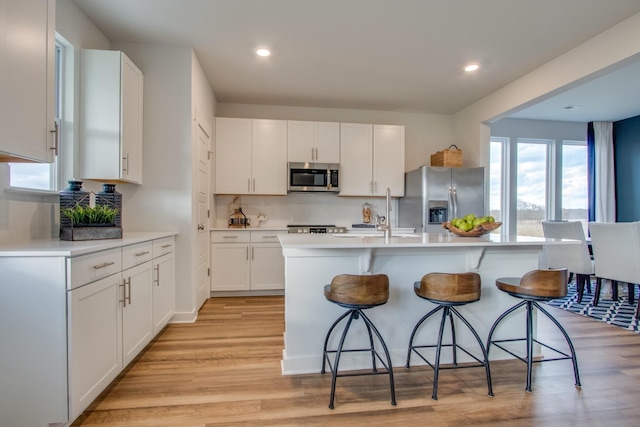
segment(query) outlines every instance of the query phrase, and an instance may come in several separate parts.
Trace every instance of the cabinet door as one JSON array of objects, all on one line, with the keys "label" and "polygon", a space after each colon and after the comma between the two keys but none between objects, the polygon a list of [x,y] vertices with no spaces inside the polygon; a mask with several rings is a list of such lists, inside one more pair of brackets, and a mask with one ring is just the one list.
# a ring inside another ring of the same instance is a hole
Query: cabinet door
[{"label": "cabinet door", "polygon": [[83,412],[88,406],[116,377],[122,368],[121,333],[121,305],[119,301],[121,277],[118,273],[68,292],[68,349],[70,419],[73,420]]},{"label": "cabinet door", "polygon": [[142,184],[142,157],[143,75],[123,52],[114,51],[83,49],[81,59],[80,122],[82,175],[84,179],[111,180]]},{"label": "cabinet door", "polygon": [[212,244],[211,256],[212,274],[212,291],[241,291],[250,289],[250,260],[249,258],[250,244],[223,244]]},{"label": "cabinet door", "polygon": [[252,127],[252,148],[251,159],[252,171],[251,194],[287,195],[287,122],[280,120],[253,120]]},{"label": "cabinet door", "polygon": [[251,119],[217,118],[216,123],[215,158],[216,164],[216,194],[249,194],[251,190],[251,151],[252,123]]},{"label": "cabinet door", "polygon": [[315,131],[314,135],[315,155],[315,162],[322,163],[331,163],[340,164],[340,124],[332,122],[316,122],[314,125]]},{"label": "cabinet door", "polygon": [[153,272],[154,276],[153,281],[153,335],[155,336],[169,322],[175,311],[175,258],[173,253],[168,253],[153,260]]},{"label": "cabinet door", "polygon": [[123,282],[123,288],[122,329],[123,366],[127,366],[152,339],[152,263],[149,261],[122,272]]},{"label": "cabinet door", "polygon": [[391,195],[395,197],[400,197],[404,196],[404,167],[405,163],[404,154],[404,126],[386,125],[373,125],[373,179],[374,183],[373,187],[374,195],[385,196],[387,187],[391,188]]},{"label": "cabinet door", "polygon": [[314,122],[302,121],[287,121],[288,132],[287,136],[288,154],[288,162],[313,162],[315,157],[314,128]]},{"label": "cabinet door", "polygon": [[367,196],[372,194],[373,187],[372,176],[372,150],[373,126],[369,124],[359,124],[341,123],[340,128],[341,132],[340,151],[340,196]]},{"label": "cabinet door", "polygon": [[251,290],[280,290],[284,289],[284,257],[282,253],[282,246],[278,243],[270,244],[253,244],[251,250]]},{"label": "cabinet door", "polygon": [[3,1],[1,6],[0,21],[0,54],[2,61],[0,68],[0,129],[0,158],[4,161],[20,158],[24,158],[41,162],[52,162],[54,158],[53,146],[54,112],[55,16],[55,0],[22,0],[20,1]]},{"label": "cabinet door", "polygon": [[123,181],[142,184],[143,152],[143,74],[127,56],[121,53],[121,125],[122,173],[121,177]]}]

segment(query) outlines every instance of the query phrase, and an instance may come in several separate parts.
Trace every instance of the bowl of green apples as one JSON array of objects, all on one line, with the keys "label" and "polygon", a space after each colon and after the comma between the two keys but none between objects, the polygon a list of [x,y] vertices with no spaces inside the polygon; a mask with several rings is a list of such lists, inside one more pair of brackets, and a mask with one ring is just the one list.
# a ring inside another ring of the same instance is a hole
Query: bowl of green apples
[{"label": "bowl of green apples", "polygon": [[503,223],[495,221],[494,217],[490,216],[478,217],[475,214],[471,213],[459,218],[455,218],[448,222],[442,224],[443,228],[444,228],[458,236],[467,237],[478,237],[491,232],[499,227]]}]

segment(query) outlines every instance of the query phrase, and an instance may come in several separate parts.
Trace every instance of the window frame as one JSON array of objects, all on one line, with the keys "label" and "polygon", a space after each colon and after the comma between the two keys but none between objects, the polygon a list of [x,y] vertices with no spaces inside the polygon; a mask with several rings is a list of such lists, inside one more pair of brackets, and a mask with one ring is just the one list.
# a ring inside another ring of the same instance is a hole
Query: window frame
[{"label": "window frame", "polygon": [[517,174],[518,159],[517,155],[519,143],[533,143],[546,145],[545,216],[545,220],[563,220],[562,192],[563,180],[563,147],[572,145],[587,147],[587,140],[563,140],[535,138],[513,138],[497,136],[490,136],[490,150],[494,142],[500,144],[502,152],[501,171],[502,175],[501,186],[502,184],[500,206],[503,224],[502,228],[510,234],[517,234],[517,193],[518,187]]}]

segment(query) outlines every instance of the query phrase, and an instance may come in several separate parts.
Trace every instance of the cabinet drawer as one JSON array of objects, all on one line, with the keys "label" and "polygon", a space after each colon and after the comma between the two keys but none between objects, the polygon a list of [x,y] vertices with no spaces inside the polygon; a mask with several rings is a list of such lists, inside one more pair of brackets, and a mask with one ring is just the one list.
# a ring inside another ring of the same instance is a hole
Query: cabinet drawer
[{"label": "cabinet drawer", "polygon": [[124,270],[140,264],[152,259],[153,243],[150,241],[127,246],[122,248],[122,269]]},{"label": "cabinet drawer", "polygon": [[228,231],[216,231],[212,232],[211,237],[211,241],[214,243],[246,243],[250,242],[250,231],[236,231],[230,230]]},{"label": "cabinet drawer", "polygon": [[269,231],[266,230],[262,231],[251,231],[251,243],[279,243],[279,239],[278,236],[282,234],[286,234],[286,231]]},{"label": "cabinet drawer", "polygon": [[169,238],[158,239],[153,241],[153,259],[158,257],[175,251],[175,242],[174,237],[167,237]]},{"label": "cabinet drawer", "polygon": [[68,289],[73,289],[86,284],[119,272],[122,270],[122,254],[121,247],[109,250],[103,251],[96,253],[70,258],[68,262],[68,276],[70,280],[68,284]]}]

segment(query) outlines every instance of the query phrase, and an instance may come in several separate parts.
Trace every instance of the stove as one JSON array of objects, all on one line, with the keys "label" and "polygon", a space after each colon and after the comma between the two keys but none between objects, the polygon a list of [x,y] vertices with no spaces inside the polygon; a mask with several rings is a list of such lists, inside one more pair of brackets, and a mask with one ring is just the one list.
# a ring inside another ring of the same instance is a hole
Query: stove
[{"label": "stove", "polygon": [[333,225],[288,225],[288,233],[293,234],[325,234],[344,233],[348,232],[346,227],[340,227]]}]

